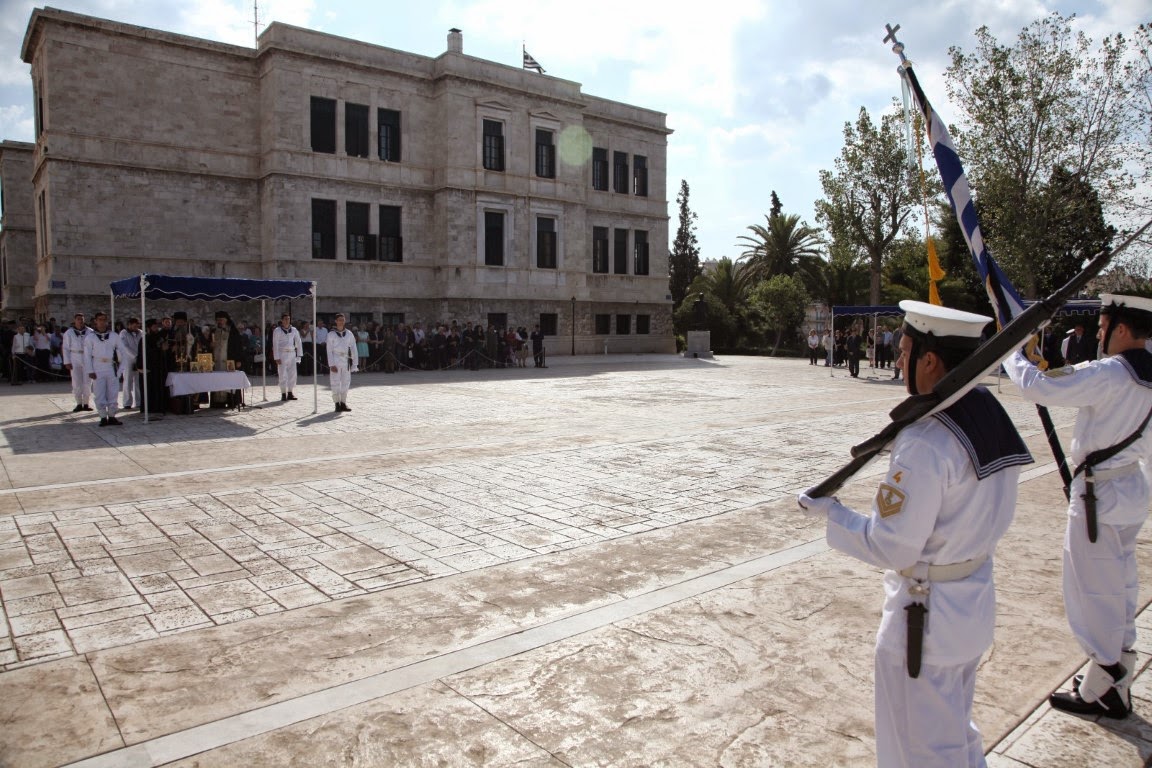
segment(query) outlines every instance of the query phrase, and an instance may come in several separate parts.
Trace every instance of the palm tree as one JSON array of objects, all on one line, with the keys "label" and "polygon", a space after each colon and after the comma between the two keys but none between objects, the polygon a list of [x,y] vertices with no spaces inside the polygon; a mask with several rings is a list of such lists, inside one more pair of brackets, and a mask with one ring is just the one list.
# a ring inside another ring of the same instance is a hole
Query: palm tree
[{"label": "palm tree", "polygon": [[800,221],[799,215],[774,214],[766,216],[767,226],[755,225],[746,227],[753,235],[740,237],[738,244],[746,248],[740,257],[752,283],[760,282],[778,274],[800,277],[807,289],[814,289],[823,261],[821,257],[823,244],[820,238],[820,231]]}]

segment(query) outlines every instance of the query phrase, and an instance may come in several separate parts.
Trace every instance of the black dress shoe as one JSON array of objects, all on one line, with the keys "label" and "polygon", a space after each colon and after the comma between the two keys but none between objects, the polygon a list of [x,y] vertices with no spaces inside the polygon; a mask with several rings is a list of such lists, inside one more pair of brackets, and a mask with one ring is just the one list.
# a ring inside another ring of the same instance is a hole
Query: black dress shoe
[{"label": "black dress shoe", "polygon": [[108,417],[108,425],[113,426],[122,426],[123,422],[120,421],[114,417]]},{"label": "black dress shoe", "polygon": [[286,401],[288,398],[287,393],[282,392],[281,395],[281,401]]},{"label": "black dress shoe", "polygon": [[347,412],[351,412],[351,409],[344,403],[340,403],[342,411]]},{"label": "black dress shoe", "polygon": [[77,404],[74,408],[72,412],[81,412],[85,410],[83,405],[79,404]]},{"label": "black dress shoe", "polygon": [[338,413],[342,412],[342,408],[340,403],[336,403],[335,406],[335,412]]},{"label": "black dress shoe", "polygon": [[1125,719],[1131,712],[1131,706],[1124,703],[1116,688],[1111,688],[1098,700],[1094,702],[1087,702],[1080,695],[1078,691],[1066,692],[1057,692],[1050,695],[1049,702],[1053,708],[1074,714],[1101,716],[1113,719]]},{"label": "black dress shoe", "polygon": [[293,401],[297,400],[297,399],[292,392],[288,392],[286,396],[286,400]]},{"label": "black dress shoe", "polygon": [[88,405],[84,405],[82,408],[83,411],[93,411],[92,407]]},{"label": "black dress shoe", "polygon": [[107,418],[101,418],[99,424],[100,427],[103,427],[108,426],[109,422]]}]

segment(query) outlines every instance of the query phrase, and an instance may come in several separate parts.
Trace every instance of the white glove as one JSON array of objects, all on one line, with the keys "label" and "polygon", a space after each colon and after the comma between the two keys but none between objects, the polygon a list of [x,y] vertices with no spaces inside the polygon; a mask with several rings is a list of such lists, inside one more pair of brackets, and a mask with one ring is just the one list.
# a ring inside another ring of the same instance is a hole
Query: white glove
[{"label": "white glove", "polygon": [[810,497],[804,491],[797,495],[797,502],[802,512],[807,516],[821,518],[826,518],[834,505],[839,504],[838,500],[834,497],[830,496],[824,497]]}]

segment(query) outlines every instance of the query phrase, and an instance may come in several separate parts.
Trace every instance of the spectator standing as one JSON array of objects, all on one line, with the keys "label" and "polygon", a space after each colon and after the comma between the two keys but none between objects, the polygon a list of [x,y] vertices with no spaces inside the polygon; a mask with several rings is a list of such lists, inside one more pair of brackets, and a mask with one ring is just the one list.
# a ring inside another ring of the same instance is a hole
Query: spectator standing
[{"label": "spectator standing", "polygon": [[19,324],[16,329],[11,345],[12,374],[10,381],[10,385],[21,385],[28,376],[33,351],[31,334],[27,333],[24,324]]}]

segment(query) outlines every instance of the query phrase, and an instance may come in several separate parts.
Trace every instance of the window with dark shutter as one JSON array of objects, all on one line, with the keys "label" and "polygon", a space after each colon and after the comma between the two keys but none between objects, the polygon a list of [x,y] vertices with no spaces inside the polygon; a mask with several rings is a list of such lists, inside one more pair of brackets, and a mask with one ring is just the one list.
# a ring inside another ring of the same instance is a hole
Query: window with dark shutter
[{"label": "window with dark shutter", "polygon": [[539,217],[537,221],[537,268],[552,269],[557,268],[557,235],[554,219]]},{"label": "window with dark shutter", "polygon": [[624,229],[614,229],[613,272],[616,274],[627,274],[627,256],[628,230]]},{"label": "window with dark shutter", "polygon": [[369,154],[369,108],[365,105],[346,103],[345,110],[346,155],[367,158]]},{"label": "window with dark shutter", "polygon": [[554,135],[552,131],[537,129],[535,133],[536,167],[536,176],[544,178],[555,178],[555,147],[553,141]]},{"label": "window with dark shutter", "polygon": [[593,227],[593,236],[592,269],[593,273],[603,273],[605,274],[609,272],[609,249],[608,245],[609,237],[607,227]]},{"label": "window with dark shutter", "polygon": [[488,211],[485,214],[485,265],[492,266],[504,266],[504,225],[505,213]]},{"label": "window with dark shutter", "polygon": [[312,199],[312,258],[317,259],[336,259],[336,200]]},{"label": "window with dark shutter", "polygon": [[347,260],[376,260],[376,240],[369,232],[370,205],[366,203],[357,203],[349,202],[346,206]]},{"label": "window with dark shutter", "polygon": [[318,97],[311,97],[311,146],[313,151],[334,154],[336,150],[336,100]]},{"label": "window with dark shutter", "polygon": [[597,314],[595,317],[595,335],[610,335],[611,331],[611,314]]},{"label": "window with dark shutter", "polygon": [[401,232],[401,208],[397,206],[388,206],[380,205],[379,210],[379,233],[380,261],[398,263],[403,261],[403,242]]},{"label": "window with dark shutter", "polygon": [[633,274],[638,275],[649,275],[649,249],[647,236],[649,232],[642,230],[636,230],[633,232],[634,244],[634,269]]},{"label": "window with dark shutter", "polygon": [[636,154],[633,158],[633,194],[637,196],[648,196],[648,181],[647,158]]},{"label": "window with dark shutter", "polygon": [[378,113],[378,153],[381,160],[392,162],[400,162],[401,158],[400,112],[395,110],[379,108]]},{"label": "window with dark shutter", "polygon": [[592,163],[592,186],[594,190],[607,191],[609,187],[608,158],[608,150],[605,148],[593,148]]},{"label": "window with dark shutter", "polygon": [[492,120],[483,120],[483,166],[486,170],[505,171],[503,123]]},{"label": "window with dark shutter", "polygon": [[613,152],[613,159],[614,168],[613,175],[613,188],[616,193],[628,194],[629,190],[628,165],[628,157],[627,153],[621,152]]}]

